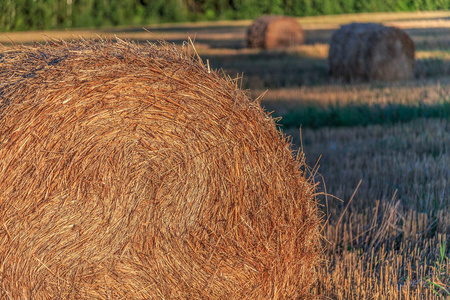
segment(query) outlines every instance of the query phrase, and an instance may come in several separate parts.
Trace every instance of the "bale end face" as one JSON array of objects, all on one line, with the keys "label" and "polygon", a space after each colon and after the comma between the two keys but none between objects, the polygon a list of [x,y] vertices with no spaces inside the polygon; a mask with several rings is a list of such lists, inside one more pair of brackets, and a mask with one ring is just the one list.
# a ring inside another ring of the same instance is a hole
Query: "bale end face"
[{"label": "bale end face", "polygon": [[343,26],[333,34],[331,41],[328,60],[329,66],[330,77],[335,80],[348,82],[369,81],[393,81],[410,79],[414,77],[414,56],[415,50],[414,44],[410,37],[403,31],[394,27],[387,27],[380,24],[372,23],[354,23]]},{"label": "bale end face", "polygon": [[3,84],[0,102],[0,216],[0,267],[1,295],[5,298],[126,299],[263,299],[294,299],[305,297],[314,280],[318,254],[319,220],[314,195],[314,185],[302,170],[304,162],[293,157],[288,143],[271,118],[231,80],[209,71],[201,62],[173,46],[138,45],[122,42],[87,41],[20,47],[5,52],[0,63],[0,79]]},{"label": "bale end face", "polygon": [[247,34],[247,44],[249,48],[274,49],[281,49],[304,44],[304,32],[300,25],[295,18],[291,17],[270,15],[261,17],[255,20],[248,29]]}]

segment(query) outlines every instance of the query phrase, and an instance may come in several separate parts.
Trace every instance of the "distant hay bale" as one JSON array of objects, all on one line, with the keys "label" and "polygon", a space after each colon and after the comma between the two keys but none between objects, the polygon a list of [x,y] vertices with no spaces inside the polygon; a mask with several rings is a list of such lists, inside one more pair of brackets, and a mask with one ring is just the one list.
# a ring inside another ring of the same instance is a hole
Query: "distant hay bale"
[{"label": "distant hay bale", "polygon": [[289,142],[277,129],[274,121],[230,79],[211,72],[187,50],[165,44],[140,46],[118,40],[116,44],[109,41],[52,42],[42,45],[5,49],[0,63],[0,295],[6,299],[295,299],[307,297],[310,286],[314,281],[318,255],[319,219],[314,195],[316,186],[307,178],[303,159],[293,157]]},{"label": "distant hay bale", "polygon": [[394,27],[387,27],[380,24],[372,23],[353,23],[348,25],[343,26],[333,34],[330,45],[328,61],[329,63],[329,70],[331,78],[343,81],[351,82],[356,81],[390,81],[410,79],[414,77],[414,59],[415,47],[413,42],[409,36],[403,31]]},{"label": "distant hay bale", "polygon": [[259,18],[253,21],[247,32],[247,44],[249,48],[274,49],[287,48],[292,46],[301,45],[304,43],[304,33],[301,26],[294,17],[267,15]]}]

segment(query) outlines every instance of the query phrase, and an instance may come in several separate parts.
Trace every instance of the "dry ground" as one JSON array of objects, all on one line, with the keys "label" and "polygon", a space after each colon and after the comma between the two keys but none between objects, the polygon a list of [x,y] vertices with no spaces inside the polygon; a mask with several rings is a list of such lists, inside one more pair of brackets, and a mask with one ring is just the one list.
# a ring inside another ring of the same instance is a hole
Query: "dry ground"
[{"label": "dry ground", "polygon": [[[302,128],[301,133],[298,127],[281,128],[292,137],[294,148],[302,148],[316,178],[321,183],[318,198],[323,205],[324,217],[323,231],[325,236],[323,264],[313,293],[324,299],[450,299],[449,252],[446,239],[450,232],[450,125],[448,116],[443,118],[414,118],[408,122],[348,127]],[[96,33],[102,36],[113,36],[143,42],[162,38],[180,45],[189,35],[194,41],[198,52],[212,68],[221,69],[231,77],[242,76],[242,87],[250,90],[253,98],[267,91],[261,103],[277,118],[308,105],[323,107],[331,105],[386,105],[394,103],[401,105],[433,105],[450,102],[450,12],[426,12],[420,13],[387,13],[298,18],[305,30],[306,44],[286,51],[266,51],[245,49],[245,33],[250,21],[213,22],[192,24],[173,24],[148,27],[151,34],[139,28],[118,28],[110,29],[57,31],[41,33],[28,32],[0,34],[0,42],[7,46],[12,42],[23,43],[52,38],[91,37]],[[416,46],[415,79],[407,82],[340,85],[329,81],[327,65],[328,43],[332,33],[339,25],[354,21],[382,22],[403,28],[412,38]]]}]

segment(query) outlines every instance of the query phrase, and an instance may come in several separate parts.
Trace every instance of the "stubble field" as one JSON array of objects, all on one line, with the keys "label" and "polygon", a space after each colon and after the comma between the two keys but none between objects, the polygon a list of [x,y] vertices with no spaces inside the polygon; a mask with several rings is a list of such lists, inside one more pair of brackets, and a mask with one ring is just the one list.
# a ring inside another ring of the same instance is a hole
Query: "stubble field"
[{"label": "stubble field", "polygon": [[[280,129],[292,138],[293,148],[298,155],[305,155],[311,174],[318,183],[318,196],[323,212],[324,253],[315,288],[310,292],[322,299],[450,299],[450,253],[447,238],[450,232],[450,14],[444,11],[424,13],[391,13],[312,17],[298,19],[305,31],[306,44],[283,51],[266,51],[245,49],[246,28],[252,21],[244,21],[165,25],[147,28],[150,33],[138,28],[124,28],[36,33],[13,33],[0,35],[0,43],[6,46],[53,38],[92,37],[95,33],[101,36],[135,40],[140,43],[162,39],[181,45],[189,36],[202,59],[213,69],[221,69],[227,76],[236,77],[243,89],[248,89],[253,99],[262,95],[261,104],[276,118],[280,117]],[[328,45],[331,35],[339,26],[353,21],[366,22],[381,22],[404,29],[413,39],[416,49],[415,79],[408,81],[393,83],[338,84],[329,80],[327,63]]]}]

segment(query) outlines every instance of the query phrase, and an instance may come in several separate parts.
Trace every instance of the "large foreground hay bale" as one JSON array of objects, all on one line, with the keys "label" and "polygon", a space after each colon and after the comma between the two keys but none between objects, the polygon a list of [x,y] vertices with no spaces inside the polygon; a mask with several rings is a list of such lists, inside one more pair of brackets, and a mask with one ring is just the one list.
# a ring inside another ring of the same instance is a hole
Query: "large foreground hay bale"
[{"label": "large foreground hay bale", "polygon": [[387,27],[380,24],[372,23],[353,23],[343,26],[333,34],[330,45],[329,56],[328,60],[329,64],[329,70],[331,78],[343,81],[351,82],[356,81],[369,81],[374,80],[389,81],[410,79],[414,77],[414,57],[415,49],[414,44],[410,37],[403,31],[394,27]]},{"label": "large foreground hay bale", "polygon": [[21,299],[107,299],[292,299],[306,296],[315,276],[314,268],[317,262],[318,223],[313,184],[306,179],[303,160],[293,158],[289,144],[277,129],[273,120],[230,79],[220,77],[186,52],[167,45],[138,45],[122,42],[86,41],[69,43],[53,42],[42,46],[22,47],[4,51],[0,63],[1,96],[0,104],[0,289],[2,298]]},{"label": "large foreground hay bale", "polygon": [[247,34],[247,44],[249,48],[275,49],[286,48],[293,46],[304,44],[304,33],[300,25],[295,18],[284,16],[269,15],[267,16],[263,16],[253,21],[253,22],[248,29]]}]

